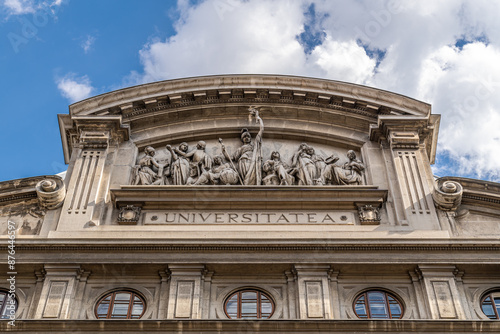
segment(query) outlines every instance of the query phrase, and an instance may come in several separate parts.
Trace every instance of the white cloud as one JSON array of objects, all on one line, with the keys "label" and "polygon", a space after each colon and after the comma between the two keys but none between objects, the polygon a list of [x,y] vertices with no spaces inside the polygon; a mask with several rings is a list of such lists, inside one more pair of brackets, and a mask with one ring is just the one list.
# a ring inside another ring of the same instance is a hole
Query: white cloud
[{"label": "white cloud", "polygon": [[[500,146],[497,126],[500,122],[500,93],[496,81],[500,82],[500,22],[497,18],[500,8],[500,2],[455,0],[360,0],[356,1],[334,0],[205,0],[193,5],[189,0],[179,0],[179,18],[175,24],[175,34],[164,41],[153,41],[144,46],[140,53],[143,70],[129,75],[129,82],[138,83],[189,76],[231,73],[268,73],[301,75],[360,83],[404,94],[433,104],[433,111],[442,115],[438,152],[452,168],[451,172],[469,176],[500,180]],[[458,40],[469,41],[462,49],[454,46]],[[299,38],[303,33],[310,34],[313,38]],[[315,43],[305,47],[304,40]],[[442,172],[445,166],[436,166]]]},{"label": "white cloud", "polygon": [[4,4],[5,8],[9,11],[9,13],[13,15],[17,15],[36,12],[35,11],[34,2],[33,0],[4,0]]},{"label": "white cloud", "polygon": [[55,0],[51,1],[47,0],[3,0],[1,4],[2,4],[7,14],[7,17],[15,15],[33,14],[41,10],[46,11],[51,11],[53,16],[58,6],[62,5],[63,0]]},{"label": "white cloud", "polygon": [[63,96],[68,99],[71,103],[82,100],[90,96],[94,89],[91,84],[90,79],[86,75],[81,77],[77,77],[71,73],[64,77],[56,80],[57,86]]},{"label": "white cloud", "polygon": [[334,78],[339,78],[342,80],[356,83],[365,84],[372,78],[377,61],[369,57],[363,47],[359,46],[354,40],[341,42],[333,40],[328,35],[322,44],[315,47],[311,54],[309,60],[319,67],[323,77]]},{"label": "white cloud", "polygon": [[90,51],[92,46],[95,41],[95,37],[91,36],[92,35],[87,35],[86,39],[81,43],[81,47],[82,47],[85,53],[87,53]]}]

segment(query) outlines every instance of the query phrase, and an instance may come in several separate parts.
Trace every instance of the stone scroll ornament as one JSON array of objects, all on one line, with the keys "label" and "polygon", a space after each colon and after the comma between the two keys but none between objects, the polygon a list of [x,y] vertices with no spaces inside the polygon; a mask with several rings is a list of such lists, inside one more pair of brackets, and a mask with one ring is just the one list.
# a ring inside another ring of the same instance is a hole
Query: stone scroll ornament
[{"label": "stone scroll ornament", "polygon": [[248,185],[252,186],[261,185],[287,186],[294,185],[309,186],[332,185],[363,185],[364,164],[356,157],[356,153],[350,149],[347,153],[347,161],[343,164],[337,164],[339,157],[335,155],[326,158],[316,152],[313,147],[305,143],[300,144],[297,150],[291,157],[289,164],[282,159],[280,152],[274,150],[266,161],[262,154],[264,127],[264,123],[257,108],[249,107],[249,121],[254,122],[260,127],[254,138],[247,128],[243,128],[240,135],[241,145],[235,149],[228,149],[221,138],[219,138],[221,154],[213,157],[206,152],[206,143],[200,140],[194,148],[189,148],[187,143],[183,142],[176,147],[166,144],[166,150],[169,154],[171,160],[165,162],[157,161],[155,157],[156,150],[150,146],[144,148],[144,155],[135,167],[132,184],[137,185],[174,185],[178,186],[193,185]]}]

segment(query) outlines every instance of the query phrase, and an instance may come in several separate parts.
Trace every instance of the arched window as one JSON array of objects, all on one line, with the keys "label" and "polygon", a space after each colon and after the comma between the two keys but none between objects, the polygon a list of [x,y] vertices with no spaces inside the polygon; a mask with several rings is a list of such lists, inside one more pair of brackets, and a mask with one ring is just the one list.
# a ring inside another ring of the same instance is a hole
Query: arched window
[{"label": "arched window", "polygon": [[245,289],[234,293],[229,297],[226,300],[224,307],[225,312],[228,317],[232,319],[267,319],[271,317],[274,311],[274,304],[271,298],[266,294],[258,290],[250,289]]},{"label": "arched window", "polygon": [[370,290],[359,295],[354,302],[354,310],[357,316],[362,319],[398,319],[402,318],[403,312],[403,307],[396,297],[384,291],[376,290]]},{"label": "arched window", "polygon": [[481,305],[482,310],[487,317],[491,319],[500,319],[500,291],[493,291],[487,294],[482,298]]},{"label": "arched window", "polygon": [[9,319],[11,315],[15,314],[15,312],[17,309],[17,301],[14,297],[13,301],[10,297],[11,296],[8,291],[4,290],[0,290],[0,319]]},{"label": "arched window", "polygon": [[139,319],[145,313],[145,303],[143,298],[138,294],[134,292],[120,290],[122,291],[115,291],[108,294],[101,298],[97,304],[95,312],[97,318],[102,319]]}]

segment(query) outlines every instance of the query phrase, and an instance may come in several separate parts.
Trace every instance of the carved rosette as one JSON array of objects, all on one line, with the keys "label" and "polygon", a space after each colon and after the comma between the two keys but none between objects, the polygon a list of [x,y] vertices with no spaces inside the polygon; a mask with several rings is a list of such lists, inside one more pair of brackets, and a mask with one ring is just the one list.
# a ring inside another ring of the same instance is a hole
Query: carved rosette
[{"label": "carved rosette", "polygon": [[52,178],[47,178],[37,183],[36,187],[36,191],[39,202],[41,207],[45,208],[50,210],[59,208],[62,204],[66,195],[66,191],[64,183],[62,179],[58,177]]},{"label": "carved rosette", "polygon": [[448,180],[438,179],[435,185],[432,195],[436,207],[441,210],[446,211],[454,211],[460,206],[463,192],[463,188],[461,184],[455,181]]},{"label": "carved rosette", "polygon": [[141,207],[136,206],[132,205],[121,206],[118,216],[117,222],[121,225],[137,225],[138,222],[140,217],[141,211]]}]

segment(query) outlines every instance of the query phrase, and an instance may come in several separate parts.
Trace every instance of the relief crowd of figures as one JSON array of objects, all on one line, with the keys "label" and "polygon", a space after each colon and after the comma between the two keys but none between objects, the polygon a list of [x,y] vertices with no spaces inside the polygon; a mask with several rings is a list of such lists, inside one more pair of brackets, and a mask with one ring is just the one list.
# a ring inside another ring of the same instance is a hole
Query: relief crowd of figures
[{"label": "relief crowd of figures", "polygon": [[347,152],[347,162],[341,165],[337,164],[339,157],[333,155],[327,158],[317,154],[312,146],[302,143],[293,155],[290,164],[285,163],[277,151],[272,152],[268,160],[264,160],[262,156],[262,137],[264,130],[264,125],[257,109],[250,108],[250,117],[255,119],[259,126],[259,131],[253,140],[248,128],[241,131],[241,145],[232,155],[227,151],[222,139],[219,139],[222,154],[212,157],[205,151],[206,145],[205,141],[199,141],[194,150],[189,150],[188,144],[184,142],[177,147],[165,146],[171,157],[171,161],[161,165],[154,157],[156,152],[154,148],[149,146],[144,149],[145,155],[135,168],[133,184],[138,185],[283,185],[362,185],[362,175],[365,168],[362,162],[356,158],[355,152],[351,150]]}]

